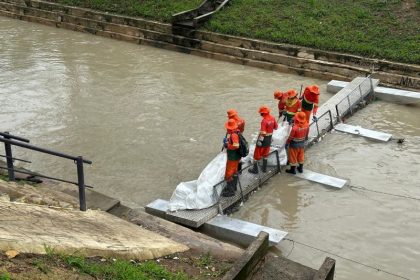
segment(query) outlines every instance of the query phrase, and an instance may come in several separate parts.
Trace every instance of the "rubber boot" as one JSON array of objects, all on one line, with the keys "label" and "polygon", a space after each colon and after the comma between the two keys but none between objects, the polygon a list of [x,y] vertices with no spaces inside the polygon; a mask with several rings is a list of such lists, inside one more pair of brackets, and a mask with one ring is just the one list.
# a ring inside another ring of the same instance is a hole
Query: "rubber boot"
[{"label": "rubber boot", "polygon": [[226,185],[222,192],[221,196],[225,197],[229,197],[234,196],[235,192],[234,193],[232,186],[232,182],[235,180],[231,179],[233,180],[226,182]]},{"label": "rubber boot", "polygon": [[237,191],[237,185],[238,179],[238,175],[235,174],[233,177],[233,180],[231,181],[232,191],[235,192]]},{"label": "rubber boot", "polygon": [[258,165],[256,160],[253,165],[253,168],[248,169],[248,172],[255,174],[258,174]]},{"label": "rubber boot", "polygon": [[299,173],[303,173],[303,164],[299,164],[299,167],[298,165],[297,169]]},{"label": "rubber boot", "polygon": [[296,166],[291,166],[290,169],[286,170],[286,173],[295,174],[296,174]]},{"label": "rubber boot", "polygon": [[242,174],[242,163],[243,162],[239,161],[238,166],[238,174]]},{"label": "rubber boot", "polygon": [[267,170],[267,159],[263,159],[262,169],[263,170],[261,171],[265,173]]}]

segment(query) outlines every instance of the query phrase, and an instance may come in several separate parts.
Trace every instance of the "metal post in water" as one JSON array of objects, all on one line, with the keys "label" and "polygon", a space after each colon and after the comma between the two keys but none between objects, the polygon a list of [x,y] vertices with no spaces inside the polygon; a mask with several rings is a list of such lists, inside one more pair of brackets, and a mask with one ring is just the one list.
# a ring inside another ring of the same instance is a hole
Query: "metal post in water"
[{"label": "metal post in water", "polygon": [[80,210],[82,211],[86,211],[86,199],[85,190],[84,177],[83,164],[83,160],[82,156],[79,156],[76,161],[77,165],[78,184],[79,190],[79,194]]},{"label": "metal post in water", "polygon": [[[5,150],[8,173],[8,176],[10,181],[15,181],[15,177],[14,170],[13,161],[11,144],[9,143],[5,143]],[[4,136],[4,138],[8,139],[12,139],[10,137],[6,136]],[[5,132],[5,134],[9,134],[9,132]]]}]

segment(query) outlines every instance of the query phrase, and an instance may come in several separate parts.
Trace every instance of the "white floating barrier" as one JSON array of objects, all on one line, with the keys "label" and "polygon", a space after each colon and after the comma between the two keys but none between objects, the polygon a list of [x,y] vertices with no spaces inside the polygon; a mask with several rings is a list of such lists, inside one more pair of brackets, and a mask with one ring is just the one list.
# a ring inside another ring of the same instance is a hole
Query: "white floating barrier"
[{"label": "white floating barrier", "polygon": [[355,126],[342,123],[339,123],[334,126],[335,130],[347,133],[364,137],[369,139],[386,142],[390,140],[391,140],[392,136],[391,134],[376,131],[363,128],[359,126]]},{"label": "white floating barrier", "polygon": [[268,227],[237,219],[231,218],[223,215],[219,215],[206,222],[203,226],[203,232],[214,237],[222,239],[246,246],[248,246],[258,235],[262,231],[269,233],[269,242],[270,246],[277,245],[283,238],[287,236],[287,232]]},{"label": "white floating barrier", "polygon": [[304,169],[303,173],[299,173],[299,172],[295,175],[294,176],[311,181],[325,185],[336,188],[340,188],[340,189],[347,184],[347,180],[342,179],[322,174],[312,171],[305,169]]},{"label": "white floating barrier", "polygon": [[[420,103],[420,93],[418,92],[404,90],[382,87],[376,87],[374,90],[375,96],[382,100],[389,102],[400,104],[413,104]],[[335,80],[331,80],[327,85],[327,91],[331,93],[336,93],[346,86],[349,83],[347,82]]]}]

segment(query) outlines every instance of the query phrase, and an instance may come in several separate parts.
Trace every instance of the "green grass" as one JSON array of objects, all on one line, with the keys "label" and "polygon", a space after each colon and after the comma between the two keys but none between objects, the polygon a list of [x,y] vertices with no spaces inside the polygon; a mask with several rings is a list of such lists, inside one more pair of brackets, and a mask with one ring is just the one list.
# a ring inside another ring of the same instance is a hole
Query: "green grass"
[{"label": "green grass", "polygon": [[[228,6],[213,17],[203,28],[220,33],[291,44],[360,55],[373,58],[381,58],[401,62],[420,64],[420,1],[416,0],[306,0],[302,1],[290,0],[232,0]],[[85,7],[132,16],[144,17],[169,23],[172,14],[199,6],[200,0],[60,0],[50,0],[59,3]],[[406,4],[412,2],[412,7]]]},{"label": "green grass", "polygon": [[7,272],[5,273],[1,273],[0,276],[0,280],[10,280],[11,279],[9,274]]},{"label": "green grass", "polygon": [[235,0],[222,12],[217,14],[204,26],[209,30],[221,33],[248,37],[282,43],[287,43],[327,50],[337,51],[361,55],[374,58],[385,58],[391,60],[418,64],[420,60],[420,2],[415,3],[413,8],[407,9],[402,1],[397,0],[389,1],[381,0],[309,0],[304,1],[284,0]]},{"label": "green grass", "polygon": [[182,273],[173,273],[168,271],[163,267],[152,261],[142,262],[144,263],[134,264],[128,261],[122,260],[117,260],[105,263],[95,263],[84,258],[85,257],[73,256],[61,256],[61,258],[68,266],[76,269],[80,272],[90,275],[96,278],[118,280],[150,280],[154,279],[159,280],[163,279],[172,280],[185,280],[189,277]]},{"label": "green grass", "polygon": [[104,11],[121,14],[132,16],[137,16],[166,22],[170,22],[172,14],[195,8],[203,1],[201,0],[50,0],[50,2],[55,2],[68,5],[84,7]]}]

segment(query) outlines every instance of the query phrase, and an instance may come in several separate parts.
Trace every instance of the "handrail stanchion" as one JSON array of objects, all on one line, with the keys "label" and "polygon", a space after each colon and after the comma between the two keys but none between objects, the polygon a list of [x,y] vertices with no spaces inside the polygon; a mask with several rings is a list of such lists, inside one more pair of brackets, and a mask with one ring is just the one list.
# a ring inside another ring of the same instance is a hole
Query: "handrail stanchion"
[{"label": "handrail stanchion", "polygon": [[328,110],[330,119],[331,131],[334,127],[334,126],[332,118],[333,118],[332,115],[331,110]]},{"label": "handrail stanchion", "polygon": [[[8,176],[10,181],[15,181],[14,167],[13,162],[12,151],[11,144],[6,142],[5,143],[5,150],[8,173]],[[4,135],[3,137],[6,139],[10,139],[11,137]],[[9,134],[9,132],[5,132],[5,134]]]},{"label": "handrail stanchion", "polygon": [[280,161],[279,156],[279,151],[278,149],[274,152],[276,153],[276,157],[277,167],[278,173],[281,173]]},{"label": "handrail stanchion", "polygon": [[350,99],[348,94],[347,97],[349,107],[350,113],[352,116],[353,114],[352,108],[351,104]]},{"label": "handrail stanchion", "polygon": [[338,104],[335,105],[337,116],[337,123],[340,123],[340,116],[338,108]]},{"label": "handrail stanchion", "polygon": [[84,177],[83,164],[83,160],[82,156],[79,156],[76,161],[77,165],[78,184],[79,188],[79,192],[80,210],[82,211],[86,211],[86,197],[85,192]]}]

